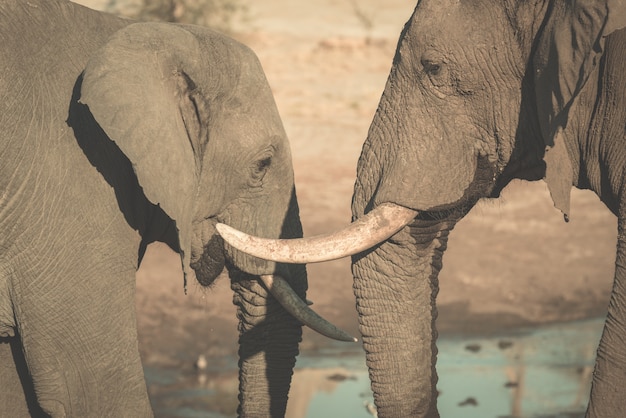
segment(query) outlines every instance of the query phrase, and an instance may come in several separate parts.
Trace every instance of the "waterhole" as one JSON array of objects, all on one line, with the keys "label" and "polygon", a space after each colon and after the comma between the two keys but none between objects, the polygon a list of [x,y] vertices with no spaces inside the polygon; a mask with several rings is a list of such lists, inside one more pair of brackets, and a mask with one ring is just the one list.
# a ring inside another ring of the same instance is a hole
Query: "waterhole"
[{"label": "waterhole", "polygon": [[[438,341],[439,410],[442,417],[484,418],[509,417],[548,418],[583,417],[588,398],[596,348],[601,334],[603,318],[508,331],[504,334],[485,337],[465,337],[458,335],[442,335]],[[287,418],[373,417],[374,408],[363,350],[357,345],[337,344],[317,352],[303,352],[298,358],[288,405]],[[236,416],[238,382],[235,359],[226,359],[210,362],[210,367],[201,372],[193,368],[183,373],[179,370],[146,368],[146,378],[156,417],[219,418]]]}]

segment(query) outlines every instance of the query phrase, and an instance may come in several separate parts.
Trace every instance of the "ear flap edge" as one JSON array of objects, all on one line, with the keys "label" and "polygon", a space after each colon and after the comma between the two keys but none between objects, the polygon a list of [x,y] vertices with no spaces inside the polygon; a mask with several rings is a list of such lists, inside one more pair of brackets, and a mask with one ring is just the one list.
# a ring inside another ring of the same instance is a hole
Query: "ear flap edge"
[{"label": "ear flap edge", "polygon": [[569,2],[552,2],[549,8],[543,30],[538,39],[532,61],[535,78],[535,91],[539,124],[546,149],[544,160],[546,164],[546,180],[556,207],[567,216],[569,212],[569,195],[573,183],[572,166],[564,142],[563,130],[567,125],[570,110],[577,96],[598,64],[604,48],[604,38],[614,31],[626,26],[626,7],[623,0],[577,0]]},{"label": "ear flap edge", "polygon": [[[84,70],[80,101],[88,106],[91,113],[110,139],[114,141],[131,162],[138,180],[148,200],[162,208],[168,216],[175,221],[178,232],[184,275],[189,271],[193,211],[198,185],[198,160],[185,122],[182,117],[181,100],[190,100],[179,96],[180,82],[175,79],[176,72],[186,65],[180,49],[191,55],[198,39],[179,26],[161,23],[136,23],[128,26],[115,33],[103,47],[92,56]],[[176,46],[181,40],[185,43],[184,49]]]}]

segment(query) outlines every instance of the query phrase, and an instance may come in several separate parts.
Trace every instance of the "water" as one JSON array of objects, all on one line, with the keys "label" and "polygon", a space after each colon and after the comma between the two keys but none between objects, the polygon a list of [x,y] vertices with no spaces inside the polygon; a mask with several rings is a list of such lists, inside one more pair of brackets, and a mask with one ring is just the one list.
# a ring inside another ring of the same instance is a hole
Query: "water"
[{"label": "water", "polygon": [[[485,418],[507,417],[548,418],[582,417],[586,408],[596,349],[601,334],[603,319],[596,319],[515,331],[501,335],[477,338],[454,336],[442,336],[438,341],[439,410],[442,417]],[[297,362],[287,414],[289,418],[349,417],[358,418],[372,417],[370,411],[373,401],[363,353],[359,346],[337,344],[318,352],[301,354]],[[156,417],[233,417],[236,411],[237,375],[235,369],[211,370],[202,374],[192,371],[145,369]]]},{"label": "water", "polygon": [[441,393],[438,404],[442,417],[486,418],[491,417],[583,417],[589,395],[591,375],[595,359],[595,351],[600,338],[603,321],[598,319],[555,325],[488,338],[467,340],[458,338],[443,339],[439,344],[440,349],[438,365],[440,380],[438,387]]}]

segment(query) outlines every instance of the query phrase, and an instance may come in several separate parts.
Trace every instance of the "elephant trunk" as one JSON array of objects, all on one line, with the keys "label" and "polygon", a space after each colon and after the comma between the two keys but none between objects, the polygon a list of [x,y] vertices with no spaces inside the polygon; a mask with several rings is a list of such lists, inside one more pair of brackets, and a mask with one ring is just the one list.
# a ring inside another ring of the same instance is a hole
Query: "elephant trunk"
[{"label": "elephant trunk", "polygon": [[[238,271],[231,273],[232,282],[231,287],[235,293],[233,302],[237,307],[237,315],[240,321],[239,326],[239,368],[239,416],[251,417],[262,416],[281,417],[285,415],[288,394],[302,332],[300,322],[282,308],[274,298],[268,297],[268,292],[255,277]],[[294,266],[292,276],[292,286],[303,298],[306,285],[306,274],[303,266]],[[293,279],[301,286],[296,286]]]},{"label": "elephant trunk", "polygon": [[[252,417],[262,416],[281,417],[285,415],[288,394],[299,345],[302,337],[302,323],[288,312],[271,293],[259,278],[263,273],[254,273],[246,272],[237,265],[230,265],[229,270],[239,324],[239,361],[240,371],[239,416]],[[294,265],[276,264],[276,273],[280,274],[289,285],[298,298],[304,302],[308,285],[305,265]],[[294,189],[281,228],[280,237],[302,237],[302,229],[296,195]],[[235,260],[245,264],[245,253]],[[253,259],[251,265],[257,264]]]},{"label": "elephant trunk", "polygon": [[437,392],[436,386],[437,378],[435,367],[437,353],[435,320],[437,315],[435,300],[438,290],[438,275],[449,232],[455,223],[417,220],[372,251],[353,257],[354,290],[357,302],[360,326],[371,382],[379,417],[431,417],[438,416],[436,404]]}]

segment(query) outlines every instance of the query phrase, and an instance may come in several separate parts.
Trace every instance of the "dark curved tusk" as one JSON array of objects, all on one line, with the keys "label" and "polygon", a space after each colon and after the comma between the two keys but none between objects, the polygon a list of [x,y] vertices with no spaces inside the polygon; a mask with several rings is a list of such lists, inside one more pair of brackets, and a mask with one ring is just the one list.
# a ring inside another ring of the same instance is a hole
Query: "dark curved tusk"
[{"label": "dark curved tusk", "polygon": [[285,309],[288,312],[302,323],[310,328],[323,335],[336,340],[350,342],[358,342],[357,338],[353,337],[324,319],[307,306],[307,305],[294,291],[284,278],[278,275],[261,275],[261,280],[270,292]]},{"label": "dark curved tusk", "polygon": [[223,239],[232,246],[248,254],[262,259],[279,262],[303,264],[328,261],[353,255],[369,249],[392,236],[414,219],[418,215],[417,211],[391,203],[384,203],[338,232],[306,238],[290,239],[270,239],[254,237],[239,231],[225,224],[218,223],[215,227]]}]

